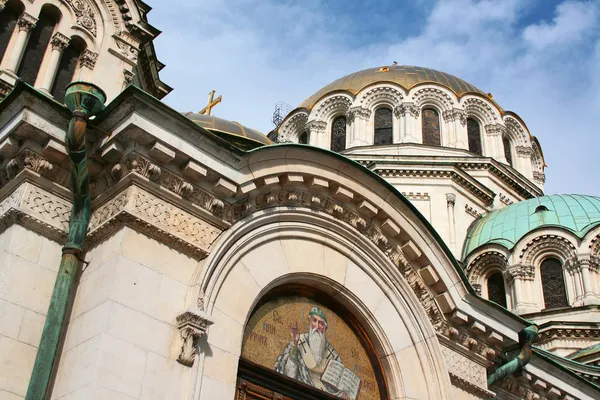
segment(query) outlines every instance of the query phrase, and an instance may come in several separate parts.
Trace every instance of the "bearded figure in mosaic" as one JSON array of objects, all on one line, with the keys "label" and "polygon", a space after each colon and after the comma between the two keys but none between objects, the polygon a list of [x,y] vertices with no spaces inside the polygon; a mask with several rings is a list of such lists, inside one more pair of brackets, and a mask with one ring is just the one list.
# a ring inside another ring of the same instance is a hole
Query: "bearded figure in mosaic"
[{"label": "bearded figure in mosaic", "polygon": [[326,338],[326,333],[328,326],[326,315],[321,308],[315,306],[310,309],[309,316],[309,332],[299,333],[298,325],[290,326],[291,339],[283,351],[278,357],[273,368],[280,373],[314,387],[345,399],[351,399],[345,392],[324,383],[321,377],[332,360],[342,365],[340,356]]}]

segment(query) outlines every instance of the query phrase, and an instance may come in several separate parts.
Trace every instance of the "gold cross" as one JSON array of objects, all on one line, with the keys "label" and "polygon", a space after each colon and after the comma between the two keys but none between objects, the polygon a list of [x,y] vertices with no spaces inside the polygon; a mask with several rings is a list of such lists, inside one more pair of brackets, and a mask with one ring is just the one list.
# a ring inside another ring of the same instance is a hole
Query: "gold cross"
[{"label": "gold cross", "polygon": [[213,100],[215,92],[215,90],[213,90],[209,93],[208,100],[208,105],[199,112],[199,114],[201,114],[210,115],[211,113],[212,108],[213,108],[219,103],[223,100],[221,95],[217,97],[217,98]]}]

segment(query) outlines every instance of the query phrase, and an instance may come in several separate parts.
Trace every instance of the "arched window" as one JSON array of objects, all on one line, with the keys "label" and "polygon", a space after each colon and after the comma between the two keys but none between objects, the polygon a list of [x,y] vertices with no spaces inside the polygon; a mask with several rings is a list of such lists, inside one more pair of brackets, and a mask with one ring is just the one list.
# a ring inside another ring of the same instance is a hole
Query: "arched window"
[{"label": "arched window", "polygon": [[512,152],[510,140],[507,136],[504,136],[503,139],[504,154],[508,164],[513,167]]},{"label": "arched window", "polygon": [[439,115],[437,111],[429,108],[422,111],[422,128],[423,144],[433,146],[441,146],[441,141],[440,126]]},{"label": "arched window", "polygon": [[19,67],[17,74],[22,80],[31,85],[34,85],[45,53],[52,36],[54,29],[58,22],[60,16],[57,10],[52,7],[43,6],[42,10],[35,28],[32,30]]},{"label": "arched window", "polygon": [[77,65],[77,63],[82,53],[86,46],[85,42],[81,38],[73,37],[70,41],[68,47],[63,52],[54,81],[51,91],[51,93],[55,100],[62,102],[65,95],[65,87],[72,81]]},{"label": "arched window", "polygon": [[482,154],[481,131],[479,122],[472,118],[468,118],[467,121],[468,145],[470,151],[481,156]]},{"label": "arched window", "polygon": [[299,144],[308,144],[308,132],[305,130],[299,134],[298,140]]},{"label": "arched window", "polygon": [[346,144],[346,116],[339,116],[335,118],[332,124],[331,135],[331,150],[337,152],[345,150]]},{"label": "arched window", "polygon": [[380,108],[375,111],[374,128],[374,144],[379,145],[392,144],[393,140],[393,124],[392,111],[387,108]]},{"label": "arched window", "polygon": [[4,56],[18,19],[20,15],[23,11],[23,6],[19,3],[9,1],[6,5],[4,10],[0,14],[0,61]]},{"label": "arched window", "polygon": [[488,277],[487,282],[487,287],[488,299],[505,308],[507,308],[506,298],[506,294],[503,276],[501,272],[496,272]]},{"label": "arched window", "polygon": [[548,309],[564,307],[568,307],[569,305],[567,299],[566,291],[563,272],[562,263],[558,260],[554,258],[548,258],[543,261],[541,265],[541,277],[545,308]]}]

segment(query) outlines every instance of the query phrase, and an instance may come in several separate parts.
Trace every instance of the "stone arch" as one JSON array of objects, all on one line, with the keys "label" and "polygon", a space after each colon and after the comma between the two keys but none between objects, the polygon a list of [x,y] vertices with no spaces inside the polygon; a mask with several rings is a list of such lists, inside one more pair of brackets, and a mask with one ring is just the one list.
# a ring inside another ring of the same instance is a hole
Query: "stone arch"
[{"label": "stone arch", "polygon": [[508,266],[508,260],[506,254],[500,250],[492,249],[488,249],[480,252],[473,257],[471,259],[468,264],[467,271],[467,275],[470,281],[477,291],[481,294],[485,283],[486,278],[493,271],[499,270],[503,273],[505,273]]},{"label": "stone arch", "polygon": [[476,117],[481,122],[482,128],[487,125],[491,125],[499,123],[500,115],[490,102],[477,96],[466,96],[461,99],[461,102],[467,114],[467,117]]},{"label": "stone arch", "polygon": [[504,116],[504,124],[506,128],[506,134],[510,139],[515,147],[518,146],[529,146],[528,134],[523,126],[518,120],[513,117],[509,116]]},{"label": "stone arch", "polygon": [[449,111],[453,109],[457,103],[455,95],[446,89],[430,86],[423,87],[418,87],[412,90],[411,91],[410,95],[415,105],[421,108],[428,106],[433,106],[438,109],[441,116],[444,111]]},{"label": "stone arch", "polygon": [[368,109],[373,113],[377,107],[385,105],[392,109],[401,105],[404,95],[400,87],[395,87],[388,84],[374,85],[364,89],[357,97],[355,102],[356,106]]},{"label": "stone arch", "polygon": [[[201,367],[205,372],[202,385],[215,376],[211,376],[217,367],[221,372],[225,367],[229,376],[237,372],[237,361],[241,353],[241,335],[254,307],[264,294],[278,286],[289,282],[317,286],[330,294],[357,317],[373,344],[387,379],[390,398],[405,397],[443,399],[450,398],[450,383],[434,328],[425,310],[421,308],[408,283],[403,281],[393,283],[390,274],[394,274],[395,268],[373,243],[355,232],[341,228],[333,219],[300,210],[279,209],[275,212],[265,210],[254,213],[251,218],[232,227],[226,236],[220,239],[217,252],[208,257],[200,281],[201,306],[214,321],[208,334],[208,351]],[[225,338],[231,335],[234,329],[235,344]]]},{"label": "stone arch", "polygon": [[303,111],[298,111],[291,115],[282,125],[278,137],[279,142],[292,142],[297,143],[300,133],[306,130],[306,126],[308,118],[308,114]]},{"label": "stone arch", "polygon": [[532,141],[532,150],[531,159],[533,174],[533,180],[537,183],[541,185],[545,183],[544,163],[541,151],[536,141]]},{"label": "stone arch", "polygon": [[316,120],[329,122],[336,116],[341,115],[345,115],[353,101],[352,97],[346,94],[341,94],[339,93],[328,96],[320,101],[313,109],[310,116],[310,120]]}]

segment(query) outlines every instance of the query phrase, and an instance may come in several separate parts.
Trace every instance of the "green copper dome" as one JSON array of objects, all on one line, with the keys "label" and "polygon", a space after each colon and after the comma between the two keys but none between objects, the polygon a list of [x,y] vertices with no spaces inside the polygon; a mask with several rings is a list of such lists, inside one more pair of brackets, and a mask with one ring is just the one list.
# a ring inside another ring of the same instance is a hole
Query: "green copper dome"
[{"label": "green copper dome", "polygon": [[587,232],[600,224],[600,197],[580,195],[550,195],[519,202],[486,214],[474,222],[469,228],[463,250],[463,261],[473,251],[481,246],[488,244],[499,244],[510,250],[516,245],[519,240],[532,231],[542,227],[556,227],[568,230],[579,238],[583,238]]}]

